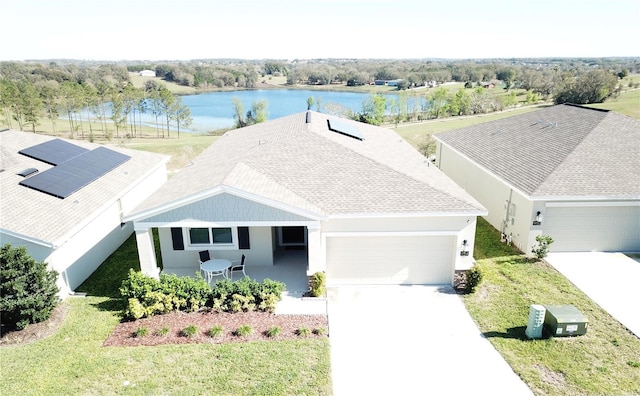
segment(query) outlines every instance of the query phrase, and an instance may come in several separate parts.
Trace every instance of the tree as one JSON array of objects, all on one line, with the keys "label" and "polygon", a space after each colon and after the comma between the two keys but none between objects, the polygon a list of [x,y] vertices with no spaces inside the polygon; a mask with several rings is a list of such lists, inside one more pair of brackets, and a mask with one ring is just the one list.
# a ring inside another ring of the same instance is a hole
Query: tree
[{"label": "tree", "polygon": [[190,108],[186,105],[181,104],[181,100],[179,98],[178,105],[179,105],[174,115],[177,127],[178,138],[180,135],[180,126],[187,127],[191,126],[192,120],[191,112]]},{"label": "tree", "polygon": [[54,135],[56,132],[56,120],[58,119],[59,115],[57,99],[58,99],[58,88],[59,84],[53,80],[49,80],[41,85],[39,88],[39,92],[45,109],[47,113],[47,118],[51,121],[53,129]]},{"label": "tree", "polygon": [[429,111],[432,118],[438,118],[443,115],[446,115],[448,108],[448,102],[447,98],[448,92],[446,88],[438,88],[430,97],[430,102]]},{"label": "tree", "polygon": [[513,83],[517,73],[515,69],[511,68],[507,68],[500,70],[496,75],[497,79],[502,80],[505,85],[505,89],[508,90],[510,89]]},{"label": "tree", "polygon": [[39,113],[44,108],[38,92],[30,81],[23,79],[16,84],[18,95],[11,108],[14,120],[18,121],[21,131],[27,125],[32,125],[32,131],[35,132],[35,128],[39,123]]},{"label": "tree", "polygon": [[268,104],[267,100],[259,100],[253,102],[251,110],[247,114],[247,121],[250,125],[264,122],[267,118],[268,114],[267,110]]},{"label": "tree", "polygon": [[16,85],[14,81],[7,78],[2,78],[0,81],[0,105],[4,109],[5,119],[6,125],[12,129],[11,122],[10,110],[13,104],[17,100],[18,94],[18,90]]},{"label": "tree", "polygon": [[55,271],[47,269],[47,265],[43,262],[38,262],[29,255],[25,247],[16,247],[6,244],[1,248],[0,255],[0,316],[2,324],[13,326],[19,329],[23,329],[29,324],[41,322],[49,318],[58,301],[57,294],[59,290],[56,285],[57,275]]},{"label": "tree", "polygon": [[380,125],[384,120],[384,116],[387,104],[386,99],[383,95],[379,94],[372,94],[367,100],[363,102],[362,112],[357,115],[357,118],[361,121],[373,125]]},{"label": "tree", "polygon": [[232,102],[234,110],[234,114],[235,126],[237,128],[241,128],[247,125],[244,110],[244,106],[241,100],[237,97],[233,97]]},{"label": "tree", "polygon": [[307,98],[307,110],[310,110],[314,103],[314,98],[315,97],[311,96]]},{"label": "tree", "polygon": [[582,104],[597,103],[601,103],[614,94],[617,86],[617,76],[609,72],[602,70],[592,70],[584,74],[579,75],[572,81],[568,81],[564,89],[557,93],[555,99],[555,104],[568,103]]},{"label": "tree", "polygon": [[268,102],[265,100],[254,101],[251,109],[244,114],[244,107],[242,102],[239,98],[235,97],[231,99],[234,107],[234,113],[235,127],[238,128],[263,122],[267,120],[267,112]]},{"label": "tree", "polygon": [[469,94],[462,87],[452,98],[449,105],[451,114],[458,116],[462,115],[466,115],[470,113],[470,108],[471,100]]}]

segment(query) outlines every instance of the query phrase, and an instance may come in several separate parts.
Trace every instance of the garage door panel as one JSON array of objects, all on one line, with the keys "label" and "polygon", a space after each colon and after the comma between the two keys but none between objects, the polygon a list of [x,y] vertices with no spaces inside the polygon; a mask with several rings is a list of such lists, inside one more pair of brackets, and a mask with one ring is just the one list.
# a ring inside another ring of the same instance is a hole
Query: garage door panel
[{"label": "garage door panel", "polygon": [[550,246],[550,250],[555,252],[570,251],[640,251],[640,206],[592,206],[590,207],[547,207],[543,232],[554,239],[554,243]]},{"label": "garage door panel", "polygon": [[454,245],[453,238],[444,236],[432,237],[400,237],[393,236],[389,237],[332,237],[327,239],[327,281],[333,285],[342,284],[450,284],[453,272],[452,265]]}]

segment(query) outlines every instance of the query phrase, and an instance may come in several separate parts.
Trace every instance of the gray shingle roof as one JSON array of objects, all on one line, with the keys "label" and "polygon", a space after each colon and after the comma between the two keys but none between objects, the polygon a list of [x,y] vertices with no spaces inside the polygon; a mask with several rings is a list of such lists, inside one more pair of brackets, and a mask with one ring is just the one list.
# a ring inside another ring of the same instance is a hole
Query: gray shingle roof
[{"label": "gray shingle roof", "polygon": [[613,199],[639,198],[640,194],[640,121],[612,112],[565,104],[499,120],[437,134],[436,139],[460,152],[481,166],[533,198],[556,198],[583,197]]},{"label": "gray shingle roof", "polygon": [[[25,179],[17,174],[27,168],[36,168],[41,173],[53,166],[17,153],[21,150],[54,139],[54,137],[38,134],[8,130],[0,133],[0,209],[0,228],[50,244],[60,244],[68,236],[104,209],[105,205],[111,204],[154,169],[165,164],[167,157],[161,155],[115,147],[109,149],[131,156],[131,159],[63,200],[18,184]],[[73,140],[68,142],[92,150],[100,145]]]},{"label": "gray shingle roof", "polygon": [[328,115],[310,111],[311,122],[306,124],[304,112],[228,132],[195,159],[194,163],[175,175],[155,194],[138,207],[132,215],[144,217],[156,209],[220,186],[231,187],[324,216],[340,215],[420,213],[484,213],[486,209],[435,167],[426,165],[424,157],[393,131],[348,120],[342,121],[357,126],[365,137],[363,141],[330,131],[327,124]]}]

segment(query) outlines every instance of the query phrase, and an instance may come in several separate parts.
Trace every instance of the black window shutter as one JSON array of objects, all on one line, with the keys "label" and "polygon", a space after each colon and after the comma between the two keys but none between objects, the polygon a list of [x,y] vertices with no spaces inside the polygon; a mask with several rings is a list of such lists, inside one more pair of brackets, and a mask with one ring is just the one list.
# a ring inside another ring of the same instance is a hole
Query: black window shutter
[{"label": "black window shutter", "polygon": [[184,250],[184,244],[182,228],[171,228],[171,234],[173,246],[173,250]]},{"label": "black window shutter", "polygon": [[238,235],[239,249],[250,249],[249,228],[250,227],[238,227]]}]

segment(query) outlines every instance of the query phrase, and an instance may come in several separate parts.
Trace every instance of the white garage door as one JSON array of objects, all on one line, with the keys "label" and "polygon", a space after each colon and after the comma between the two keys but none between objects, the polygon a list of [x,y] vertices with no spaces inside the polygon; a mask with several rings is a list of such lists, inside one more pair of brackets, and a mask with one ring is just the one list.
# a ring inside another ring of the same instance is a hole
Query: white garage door
[{"label": "white garage door", "polygon": [[343,237],[327,237],[327,283],[332,285],[361,284],[452,284],[455,239],[450,236],[384,236]]},{"label": "white garage door", "polygon": [[640,206],[592,206],[588,207],[547,207],[544,219],[543,232],[554,239],[554,243],[550,246],[550,250],[555,252],[570,251],[640,251]]}]

